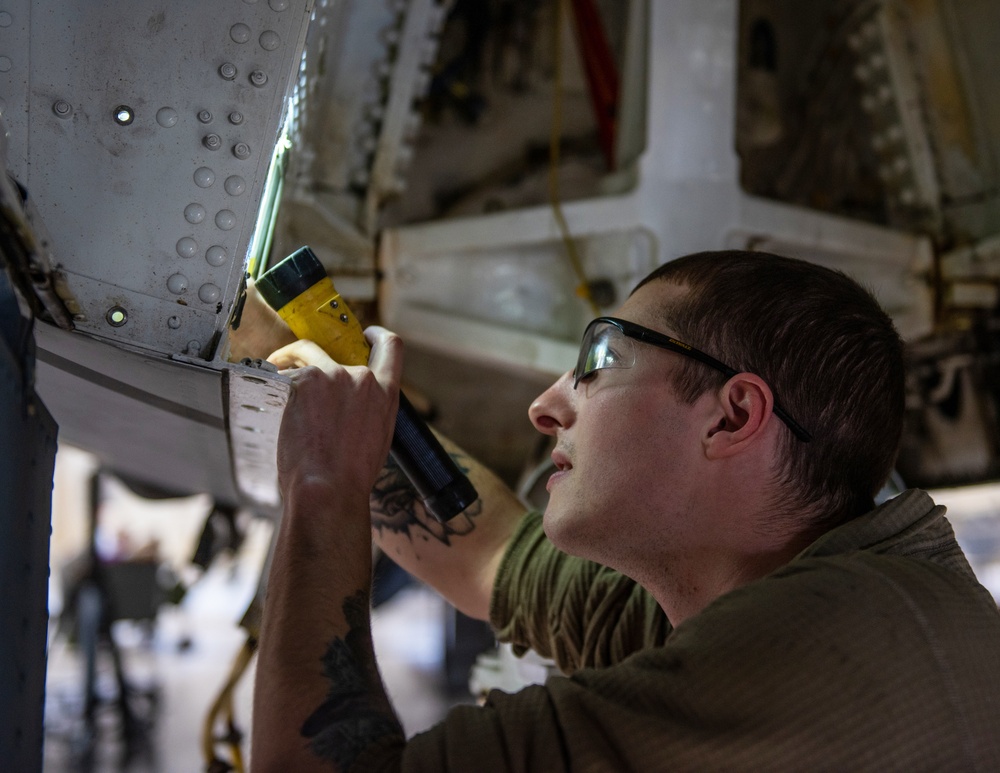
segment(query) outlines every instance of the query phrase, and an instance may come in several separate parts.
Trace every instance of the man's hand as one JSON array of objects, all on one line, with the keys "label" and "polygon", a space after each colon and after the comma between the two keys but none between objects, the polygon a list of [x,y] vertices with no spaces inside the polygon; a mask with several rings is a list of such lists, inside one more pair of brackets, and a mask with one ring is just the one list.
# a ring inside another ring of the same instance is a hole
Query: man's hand
[{"label": "man's hand", "polygon": [[367,498],[375,479],[387,459],[398,408],[399,384],[402,367],[402,342],[397,336],[380,327],[369,327],[365,334],[372,347],[368,366],[342,366],[336,363],[314,342],[302,340],[292,343],[273,353],[268,359],[280,369],[295,368],[288,372],[294,382],[282,421],[278,446],[279,484],[284,493],[290,488],[329,487],[341,493],[348,491]]}]

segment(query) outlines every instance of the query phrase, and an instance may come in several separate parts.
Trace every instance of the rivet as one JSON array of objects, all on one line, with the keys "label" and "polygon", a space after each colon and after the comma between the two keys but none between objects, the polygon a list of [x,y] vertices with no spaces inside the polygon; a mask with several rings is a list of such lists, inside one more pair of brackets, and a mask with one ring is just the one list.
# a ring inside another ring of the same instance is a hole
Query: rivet
[{"label": "rivet", "polygon": [[250,147],[246,142],[241,142],[234,145],[233,152],[236,157],[242,160],[248,159],[251,153]]},{"label": "rivet", "polygon": [[222,246],[214,245],[207,250],[206,255],[206,261],[212,266],[217,267],[223,265],[228,261],[228,255],[226,251]]},{"label": "rivet", "polygon": [[181,319],[177,316],[172,316],[168,318],[167,322],[168,328],[176,330],[181,326]]},{"label": "rivet", "polygon": [[219,73],[222,78],[226,80],[234,80],[237,75],[237,67],[232,63],[226,62],[220,66]]},{"label": "rivet", "polygon": [[270,30],[266,30],[260,35],[259,40],[260,45],[264,50],[273,51],[279,47],[281,41],[280,36],[276,31]]},{"label": "rivet", "polygon": [[203,139],[203,145],[208,149],[213,151],[218,150],[222,147],[222,138],[217,134],[212,133],[207,135]]},{"label": "rivet", "polygon": [[13,20],[11,14],[7,12],[0,12],[0,27],[7,27],[11,26]]},{"label": "rivet", "polygon": [[189,356],[199,356],[201,349],[201,345],[199,341],[195,340],[192,340],[188,342],[185,354]]},{"label": "rivet", "polygon": [[7,72],[11,70],[13,64],[11,59],[5,56],[0,56],[0,72]]},{"label": "rivet", "polygon": [[225,209],[218,212],[215,217],[215,222],[218,228],[222,230],[231,230],[236,224],[237,219],[235,214],[230,210]]},{"label": "rivet", "polygon": [[198,251],[198,246],[196,241],[190,237],[183,237],[176,243],[176,252],[183,258],[192,258]]},{"label": "rivet", "polygon": [[339,302],[336,300],[332,300],[330,303],[331,308],[335,309],[339,307]]},{"label": "rivet", "polygon": [[167,283],[168,290],[174,294],[180,295],[186,292],[189,285],[189,281],[186,276],[180,273],[177,273],[168,278]]},{"label": "rivet", "polygon": [[178,122],[178,114],[172,107],[162,107],[157,111],[156,118],[158,124],[165,128],[173,127]]},{"label": "rivet", "polygon": [[198,224],[204,221],[206,214],[206,210],[201,204],[195,203],[191,203],[185,207],[184,212],[185,219],[192,224]]},{"label": "rivet", "polygon": [[126,324],[128,317],[127,311],[120,306],[114,306],[107,311],[106,316],[107,322],[113,327],[120,327]]},{"label": "rivet", "polygon": [[70,104],[64,100],[57,100],[53,106],[53,111],[58,117],[63,118],[69,117],[72,111],[72,108]]},{"label": "rivet", "polygon": [[219,287],[210,283],[206,283],[199,288],[198,296],[201,301],[205,303],[215,303],[221,298],[221,291]]},{"label": "rivet", "polygon": [[250,39],[251,31],[247,25],[239,23],[232,26],[230,30],[230,36],[233,41],[240,44],[244,44]]},{"label": "rivet", "polygon": [[245,191],[246,185],[245,181],[241,176],[235,175],[227,178],[224,184],[225,189],[228,194],[232,196],[240,196]]},{"label": "rivet", "polygon": [[249,79],[252,85],[256,87],[263,87],[267,82],[267,76],[262,70],[255,70],[250,74]]},{"label": "rivet", "polygon": [[208,124],[213,120],[213,116],[211,112],[207,110],[202,110],[198,112],[197,117],[199,121],[204,124]]},{"label": "rivet", "polygon": [[243,123],[244,119],[243,114],[237,111],[234,111],[229,114],[229,121],[234,125],[239,125]]},{"label": "rivet", "polygon": [[202,188],[207,188],[213,186],[215,179],[215,174],[213,170],[207,167],[199,167],[194,174],[194,180],[197,185]]},{"label": "rivet", "polygon": [[349,319],[348,314],[344,313],[340,315],[340,319],[344,324],[348,323]]},{"label": "rivet", "polygon": [[289,4],[289,0],[269,0],[269,5],[271,9],[277,12],[281,12],[287,9]]}]

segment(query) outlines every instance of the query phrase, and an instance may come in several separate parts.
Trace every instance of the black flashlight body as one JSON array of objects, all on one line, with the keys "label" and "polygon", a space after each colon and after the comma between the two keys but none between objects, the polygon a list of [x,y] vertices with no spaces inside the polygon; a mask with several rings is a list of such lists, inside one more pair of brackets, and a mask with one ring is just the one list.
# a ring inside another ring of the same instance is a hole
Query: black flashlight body
[{"label": "black flashlight body", "polygon": [[[297,337],[313,340],[337,362],[347,365],[367,364],[370,350],[359,322],[337,292],[321,263],[309,247],[302,247],[266,272],[258,279],[256,286],[262,297],[286,322]],[[458,515],[477,500],[478,495],[474,487],[401,392],[391,449],[392,458],[410,481],[428,512],[439,521],[444,522]]]}]

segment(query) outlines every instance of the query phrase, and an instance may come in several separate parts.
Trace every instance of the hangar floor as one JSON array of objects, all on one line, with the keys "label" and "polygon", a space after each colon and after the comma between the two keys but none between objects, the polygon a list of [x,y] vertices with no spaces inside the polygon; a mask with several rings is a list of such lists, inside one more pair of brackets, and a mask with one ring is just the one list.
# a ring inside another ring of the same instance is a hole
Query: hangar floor
[{"label": "hangar floor", "polygon": [[[129,749],[122,740],[120,716],[114,700],[119,694],[109,654],[99,655],[97,687],[103,702],[97,713],[97,739],[88,754],[82,719],[84,662],[79,649],[60,634],[53,639],[48,672],[44,773],[83,771],[97,773],[192,773],[206,769],[200,740],[207,710],[222,685],[244,638],[236,623],[257,582],[251,567],[244,563],[215,568],[193,587],[181,605],[163,607],[152,630],[126,620],[115,624],[114,635],[120,647],[128,679],[139,697],[132,703],[149,726]],[[419,588],[405,590],[375,612],[372,628],[384,678],[408,735],[418,732],[436,722],[453,702],[472,698],[450,696],[441,677],[445,604],[432,592]],[[235,716],[240,730],[250,730],[253,676],[252,665],[235,692]],[[218,745],[219,755],[228,758],[226,746]],[[148,691],[156,696],[152,703],[141,695]]]}]

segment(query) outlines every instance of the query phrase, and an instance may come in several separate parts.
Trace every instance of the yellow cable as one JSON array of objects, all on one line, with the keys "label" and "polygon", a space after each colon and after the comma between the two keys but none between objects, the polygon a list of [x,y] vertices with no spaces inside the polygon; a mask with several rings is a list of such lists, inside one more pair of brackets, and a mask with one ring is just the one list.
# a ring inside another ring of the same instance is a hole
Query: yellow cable
[{"label": "yellow cable", "polygon": [[587,302],[595,316],[600,315],[600,310],[593,297],[589,283],[584,272],[575,242],[570,232],[561,208],[558,174],[562,128],[562,102],[563,80],[562,45],[562,29],[564,17],[564,4],[567,0],[555,0],[556,14],[554,25],[555,79],[550,144],[548,184],[550,203],[564,243],[570,264],[580,283],[576,289],[576,294]]},{"label": "yellow cable", "polygon": [[[253,658],[257,647],[257,639],[250,634],[237,654],[226,682],[208,711],[202,731],[202,751],[207,766],[219,759],[215,752],[215,725],[217,717],[225,711],[229,730],[234,727],[234,718],[232,698],[235,687]],[[232,766],[236,773],[242,773],[244,769],[239,741],[228,742],[232,756]]]}]

